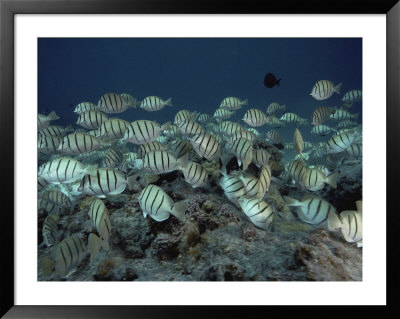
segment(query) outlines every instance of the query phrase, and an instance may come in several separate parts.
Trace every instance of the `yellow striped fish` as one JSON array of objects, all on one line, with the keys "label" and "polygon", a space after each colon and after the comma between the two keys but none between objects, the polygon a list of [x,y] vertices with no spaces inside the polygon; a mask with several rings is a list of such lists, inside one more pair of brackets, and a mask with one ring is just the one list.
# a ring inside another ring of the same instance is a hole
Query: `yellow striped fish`
[{"label": "yellow striped fish", "polygon": [[303,186],[303,182],[305,174],[308,168],[305,165],[301,160],[295,160],[289,164],[288,169],[289,173],[291,174],[293,183],[297,182],[299,184],[302,186]]},{"label": "yellow striped fish", "polygon": [[225,108],[231,110],[236,110],[240,109],[243,105],[248,105],[248,100],[240,100],[239,98],[235,97],[225,97],[220,104],[219,108]]},{"label": "yellow striped fish", "polygon": [[256,196],[258,194],[259,188],[259,180],[255,177],[249,174],[243,175],[245,174],[241,174],[239,177],[242,182],[244,186],[246,191],[245,192],[243,195],[245,197],[251,198]]},{"label": "yellow striped fish", "polygon": [[193,121],[197,120],[196,119],[197,114],[194,112],[193,112],[186,110],[179,110],[181,111],[177,112],[174,118],[174,122],[172,122],[176,125],[180,123],[188,120]]},{"label": "yellow striped fish", "polygon": [[357,119],[359,114],[360,113],[351,114],[351,113],[347,111],[342,109],[338,109],[332,114],[331,114],[330,118],[333,120],[340,121],[344,120]]},{"label": "yellow striped fish", "polygon": [[253,127],[256,127],[264,125],[267,121],[267,117],[265,113],[258,109],[252,108],[248,110],[247,111],[242,120],[247,124]]},{"label": "yellow striped fish", "polygon": [[196,188],[202,186],[206,183],[208,179],[208,175],[207,171],[202,165],[195,162],[190,161],[189,163],[182,168],[182,170],[186,182],[192,185],[193,188]]},{"label": "yellow striped fish", "polygon": [[345,151],[353,142],[357,136],[357,132],[355,131],[349,131],[349,132],[338,134],[333,135],[329,141],[325,144],[324,148],[326,153],[329,154],[337,153]]},{"label": "yellow striped fish", "polygon": [[65,213],[68,210],[51,202],[41,198],[39,198],[38,201],[38,210],[41,211],[47,212],[49,215],[52,214],[60,215]]},{"label": "yellow striped fish", "polygon": [[334,229],[337,223],[338,217],[336,213],[336,209],[330,203],[323,199],[312,195],[307,195],[300,201],[296,199],[289,197],[285,196],[283,197],[288,206],[298,207],[297,215],[303,222],[315,225],[326,225],[327,223],[329,229]]},{"label": "yellow striped fish", "polygon": [[47,128],[43,129],[38,132],[39,136],[40,137],[44,136],[51,137],[61,137],[65,136],[68,132],[72,132],[74,130],[73,129],[71,125],[69,125],[66,127],[65,128],[61,126],[51,125],[53,126],[48,126]]},{"label": "yellow striped fish", "polygon": [[188,153],[192,150],[192,146],[190,142],[183,140],[177,140],[170,143],[169,148],[170,152],[178,159]]},{"label": "yellow striped fish", "polygon": [[110,168],[114,168],[119,167],[119,166],[123,161],[123,155],[121,151],[119,149],[115,148],[111,148],[106,152],[105,157],[105,161],[106,167]]},{"label": "yellow striped fish", "polygon": [[294,113],[284,113],[280,119],[280,120],[286,122],[286,123],[295,124],[306,125],[308,124],[308,120],[301,117]]},{"label": "yellow striped fish", "polygon": [[303,151],[304,147],[304,142],[301,134],[298,128],[296,128],[294,134],[294,140],[293,144],[294,148],[295,149],[297,153],[301,155]]},{"label": "yellow striped fish", "polygon": [[92,233],[88,236],[88,243],[89,249],[91,256],[91,261],[92,263],[99,250],[102,247],[104,250],[109,251],[109,239],[111,235],[111,223],[108,211],[104,203],[100,199],[96,199],[91,203],[88,214],[93,222],[100,237]]},{"label": "yellow striped fish", "polygon": [[181,135],[179,128],[175,125],[170,125],[169,129],[164,131],[164,135],[168,137],[173,138],[177,137]]},{"label": "yellow striped fish", "polygon": [[138,120],[129,124],[126,130],[122,140],[138,145],[148,143],[154,140],[159,137],[161,133],[165,130],[169,130],[170,126],[170,121],[161,126],[157,122],[146,120]]},{"label": "yellow striped fish", "polygon": [[278,144],[283,143],[283,139],[282,138],[278,132],[279,131],[273,130],[271,130],[267,132],[266,135],[267,140],[273,144]]},{"label": "yellow striped fish", "polygon": [[267,108],[267,113],[270,115],[272,115],[278,112],[283,111],[286,109],[286,105],[278,105],[280,104],[276,102],[272,102]]},{"label": "yellow striped fish", "polygon": [[65,275],[71,270],[79,265],[85,257],[86,247],[83,241],[77,233],[66,238],[54,247],[51,254],[51,258],[43,257],[40,262],[43,273],[46,278],[54,269],[56,273],[61,275]]},{"label": "yellow striped fish", "polygon": [[265,194],[268,190],[271,183],[272,176],[271,169],[268,164],[264,164],[266,165],[263,165],[260,173],[258,191],[256,197],[261,200],[264,196]]},{"label": "yellow striped fish", "polygon": [[120,96],[124,98],[127,102],[128,104],[128,108],[136,108],[137,101],[136,100],[133,96],[127,93],[121,93]]},{"label": "yellow striped fish", "polygon": [[47,190],[40,194],[40,197],[45,200],[55,204],[61,207],[67,208],[72,206],[72,204],[68,196],[67,197],[64,193],[57,189],[50,189],[52,190]]},{"label": "yellow striped fish", "polygon": [[120,94],[114,93],[108,93],[104,95],[103,95],[98,102],[98,104],[96,110],[109,114],[112,114],[121,113],[127,110],[130,106],[130,105]]},{"label": "yellow striped fish", "polygon": [[156,140],[153,141],[148,143],[142,144],[140,146],[137,153],[137,158],[144,158],[145,154],[152,151],[159,150],[166,150],[166,146],[160,142]]},{"label": "yellow striped fish", "polygon": [[231,136],[235,134],[235,132],[239,131],[244,129],[245,128],[238,123],[237,123],[229,121],[224,121],[220,123],[219,122],[218,128],[220,133],[225,134],[223,135]]},{"label": "yellow striped fish", "polygon": [[80,114],[84,112],[97,109],[97,105],[93,103],[89,102],[80,102],[75,108],[73,112],[79,114]]},{"label": "yellow striped fish", "polygon": [[185,221],[185,212],[188,205],[187,203],[183,202],[174,203],[171,197],[166,193],[159,187],[155,185],[150,184],[143,189],[140,194],[138,200],[143,213],[144,218],[148,215],[153,219],[157,221],[163,221],[169,218],[170,214],[174,215],[177,218],[181,221]]},{"label": "yellow striped fish", "polygon": [[61,138],[56,136],[55,137],[51,136],[39,136],[38,141],[38,151],[42,153],[50,155],[56,152],[58,147],[61,142]]},{"label": "yellow striped fish", "polygon": [[224,108],[219,108],[214,112],[213,117],[214,118],[219,122],[223,120],[225,120],[231,117],[234,113],[235,112],[228,110],[230,109]]},{"label": "yellow striped fish", "polygon": [[76,123],[77,124],[87,129],[96,129],[100,127],[102,123],[103,123],[109,119],[108,116],[103,113],[96,110],[89,110],[91,111],[81,112],[79,116]]},{"label": "yellow striped fish", "polygon": [[253,143],[255,142],[256,138],[255,134],[249,131],[249,130],[244,129],[242,130],[237,131],[227,140],[230,142],[232,142],[237,139],[241,138],[245,138],[252,142]]},{"label": "yellow striped fish", "polygon": [[332,132],[338,132],[334,129],[329,127],[330,126],[324,125],[317,125],[312,128],[311,133],[314,134],[322,136],[324,136]]},{"label": "yellow striped fish", "polygon": [[39,166],[38,172],[38,176],[44,178],[47,182],[55,184],[70,183],[74,182],[81,179],[86,174],[93,173],[96,169],[94,165],[86,166],[86,167],[78,161],[71,158],[66,157],[62,157],[45,163]]},{"label": "yellow striped fish", "polygon": [[344,238],[347,242],[353,243],[357,243],[357,247],[362,247],[362,201],[357,201],[356,203],[357,207],[357,211],[353,210],[342,211],[339,216],[340,220],[335,223],[333,228],[339,228]]},{"label": "yellow striped fish", "polygon": [[335,86],[332,81],[326,80],[321,80],[317,82],[316,82],[312,89],[311,93],[310,94],[314,99],[319,100],[324,100],[330,98],[333,94],[334,93],[340,94],[340,90],[343,83],[339,83],[339,84]]},{"label": "yellow striped fish", "polygon": [[235,206],[240,207],[240,205],[238,199],[242,197],[246,192],[246,189],[241,180],[238,176],[231,176],[225,173],[226,172],[221,172],[223,176],[220,179],[220,185],[223,190],[225,195]]},{"label": "yellow striped fish", "polygon": [[347,155],[354,158],[358,158],[362,156],[362,145],[358,143],[354,143],[348,147],[345,151]]},{"label": "yellow striped fish", "polygon": [[362,100],[362,91],[360,90],[351,90],[344,94],[344,95],[342,99],[343,102],[348,103],[353,103],[358,102]]},{"label": "yellow striped fish", "polygon": [[271,156],[268,152],[267,150],[261,148],[259,149],[253,150],[253,157],[252,161],[258,168],[263,166],[264,165],[268,164],[269,160]]},{"label": "yellow striped fish", "polygon": [[47,247],[53,246],[55,244],[59,241],[60,237],[60,233],[58,232],[58,228],[57,223],[58,225],[59,216],[56,214],[50,214],[52,215],[48,215],[44,221],[43,225],[42,232],[43,241]]},{"label": "yellow striped fish", "polygon": [[270,205],[264,201],[256,199],[250,199],[242,196],[239,200],[242,211],[244,212],[255,226],[262,229],[267,230],[269,229],[272,222],[273,222],[274,216],[273,211]]},{"label": "yellow striped fish", "polygon": [[151,112],[158,111],[162,109],[167,105],[168,106],[173,106],[170,98],[165,101],[160,98],[161,97],[153,96],[149,96],[145,98],[144,98],[139,107],[143,109],[144,110]]}]

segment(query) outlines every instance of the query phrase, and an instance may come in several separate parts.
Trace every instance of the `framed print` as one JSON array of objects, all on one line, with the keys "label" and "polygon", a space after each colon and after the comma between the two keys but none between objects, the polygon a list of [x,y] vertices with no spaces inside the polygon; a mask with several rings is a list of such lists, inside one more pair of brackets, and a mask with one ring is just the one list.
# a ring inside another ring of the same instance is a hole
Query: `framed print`
[{"label": "framed print", "polygon": [[388,212],[395,211],[391,194],[396,176],[399,67],[399,4],[394,1],[385,3],[349,1],[347,5],[330,2],[323,4],[290,1],[267,6],[233,3],[229,6],[171,1],[64,1],[38,2],[1,1],[1,85],[2,173],[4,206],[2,240],[3,244],[2,315],[6,317],[149,317],[224,315],[235,312],[263,311],[301,315],[310,312],[309,306],[325,306],[339,315],[368,311],[382,317],[395,313],[393,267],[395,218]]}]

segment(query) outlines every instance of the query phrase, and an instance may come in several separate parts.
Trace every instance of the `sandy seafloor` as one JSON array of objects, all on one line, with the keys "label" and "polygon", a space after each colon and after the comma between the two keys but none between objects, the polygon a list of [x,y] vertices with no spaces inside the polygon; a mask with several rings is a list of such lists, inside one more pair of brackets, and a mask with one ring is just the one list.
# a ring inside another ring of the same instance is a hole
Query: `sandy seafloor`
[{"label": "sandy seafloor", "polygon": [[[270,232],[255,227],[242,211],[233,205],[225,196],[219,185],[218,163],[208,164],[210,172],[208,187],[192,188],[185,182],[181,172],[163,173],[155,183],[170,195],[175,202],[183,200],[187,201],[186,222],[182,223],[172,215],[167,221],[157,222],[148,217],[144,218],[138,202],[138,195],[145,185],[141,177],[135,188],[113,198],[104,200],[109,211],[112,228],[109,253],[101,250],[91,265],[89,253],[77,268],[73,269],[65,277],[53,273],[46,279],[38,266],[38,280],[77,281],[362,281],[362,249],[351,243],[345,241],[339,230],[329,231],[325,228],[304,223],[297,217],[294,209],[287,206],[281,196],[289,196],[300,199],[305,195],[303,190],[289,181],[273,182],[264,198],[274,209],[274,220]],[[312,193],[327,200],[336,208],[338,213],[344,210],[355,209],[355,201],[361,199],[362,189],[362,164],[360,160],[344,161],[340,167],[329,167],[339,171],[337,182],[338,186],[336,190],[327,185],[322,190]],[[63,238],[73,233],[81,232],[87,243],[87,237],[90,232],[96,232],[94,226],[87,226],[89,218],[86,197],[81,197],[81,201],[75,206],[73,211],[60,216],[59,228],[64,230]],[[38,243],[42,242],[41,231],[45,214],[39,215],[38,234]],[[38,259],[49,254],[50,248],[38,248]],[[277,176],[281,172],[272,172]]]}]

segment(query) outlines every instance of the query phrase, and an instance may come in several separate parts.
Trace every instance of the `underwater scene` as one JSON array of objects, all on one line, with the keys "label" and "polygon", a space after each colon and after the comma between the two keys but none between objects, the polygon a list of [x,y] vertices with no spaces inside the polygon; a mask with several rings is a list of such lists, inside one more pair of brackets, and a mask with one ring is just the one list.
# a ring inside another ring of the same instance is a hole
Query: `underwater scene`
[{"label": "underwater scene", "polygon": [[38,281],[362,281],[362,38],[38,38],[38,45]]}]

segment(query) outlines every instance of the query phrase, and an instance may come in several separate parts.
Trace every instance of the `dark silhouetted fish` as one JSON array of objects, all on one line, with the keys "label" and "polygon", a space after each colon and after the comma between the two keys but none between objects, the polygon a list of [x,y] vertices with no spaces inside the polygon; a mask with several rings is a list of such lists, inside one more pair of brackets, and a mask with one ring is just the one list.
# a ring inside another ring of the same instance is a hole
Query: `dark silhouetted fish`
[{"label": "dark silhouetted fish", "polygon": [[267,73],[264,79],[264,85],[269,88],[273,88],[276,85],[278,85],[279,87],[281,79],[277,80],[275,76],[271,73]]}]

